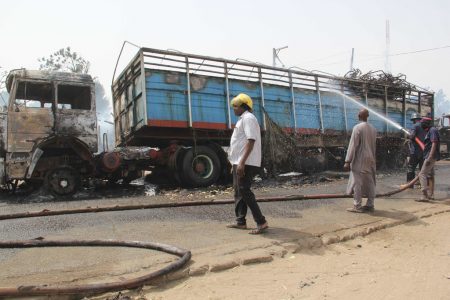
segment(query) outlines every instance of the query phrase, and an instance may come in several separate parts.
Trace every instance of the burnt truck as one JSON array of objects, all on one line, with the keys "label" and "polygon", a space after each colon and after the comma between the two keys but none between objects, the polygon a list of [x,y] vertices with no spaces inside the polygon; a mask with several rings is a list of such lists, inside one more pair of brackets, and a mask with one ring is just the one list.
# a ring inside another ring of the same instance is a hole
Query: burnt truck
[{"label": "burnt truck", "polygon": [[[27,70],[23,69],[11,71],[6,80],[9,102],[7,108],[0,113],[0,183],[14,189],[18,183],[24,181],[34,185],[45,185],[52,193],[61,196],[74,194],[85,180],[96,179],[128,182],[141,176],[144,170],[151,171],[153,176],[164,176],[181,185],[197,187],[210,185],[229,176],[229,165],[226,152],[232,132],[237,120],[230,106],[230,100],[239,93],[247,93],[254,101],[253,111],[260,124],[264,141],[268,140],[275,125],[299,142],[301,152],[290,155],[304,157],[299,171],[326,168],[334,164],[341,166],[352,128],[358,122],[357,114],[362,104],[406,128],[412,126],[410,119],[412,113],[432,116],[434,93],[406,84],[396,84],[341,77],[304,71],[293,68],[278,68],[240,60],[231,60],[164,50],[141,48],[112,84],[116,149],[98,153],[99,139],[95,102],[95,87],[91,76],[84,74]],[[406,140],[404,134],[395,127],[372,115],[370,121],[378,130],[377,163],[392,166],[402,163]],[[273,139],[266,148],[270,154],[264,161],[273,162],[287,150]]]},{"label": "burnt truck", "polygon": [[18,69],[10,72],[6,80],[6,84],[9,95],[8,107],[0,113],[0,132],[1,136],[0,155],[0,184],[14,190],[17,183],[25,181],[32,185],[44,185],[53,193],[59,196],[70,195],[76,192],[83,180],[94,178],[102,178],[112,180],[122,179],[128,181],[140,176],[140,171],[146,168],[147,151],[142,148],[135,149],[131,147],[126,149],[118,148],[108,152],[98,153],[98,132],[95,101],[95,85],[90,75],[82,74]]},{"label": "burnt truck", "polygon": [[[315,160],[325,168],[330,165],[342,165],[352,128],[358,122],[357,114],[362,104],[406,128],[412,127],[411,114],[433,115],[434,93],[408,84],[395,84],[348,78],[310,72],[294,68],[278,68],[242,60],[232,60],[142,47],[112,84],[116,146],[147,146],[155,148],[151,152],[152,165],[156,173],[168,173],[179,182],[195,186],[210,185],[228,172],[229,168],[225,151],[237,119],[230,107],[230,100],[239,93],[247,93],[254,101],[253,111],[260,124],[264,139],[270,129],[269,119],[298,139],[305,153],[313,153],[319,158]],[[371,115],[370,121],[378,131],[377,148],[378,164],[396,167],[404,162],[406,138],[402,131],[381,119]],[[356,103],[345,99],[347,95],[355,99]],[[303,168],[312,168],[306,161]]]}]

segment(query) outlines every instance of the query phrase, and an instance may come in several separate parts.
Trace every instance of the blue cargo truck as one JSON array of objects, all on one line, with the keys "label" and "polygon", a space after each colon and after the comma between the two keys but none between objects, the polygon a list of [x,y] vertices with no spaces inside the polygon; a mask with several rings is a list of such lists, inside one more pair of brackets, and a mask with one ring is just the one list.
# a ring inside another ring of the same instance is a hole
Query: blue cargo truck
[{"label": "blue cargo truck", "polygon": [[[332,164],[338,165],[343,157],[352,128],[358,122],[357,116],[360,106],[345,99],[344,94],[349,96],[406,128],[412,125],[410,119],[411,114],[417,112],[423,115],[433,114],[434,93],[410,85],[404,86],[383,84],[304,71],[295,68],[285,69],[239,60],[231,60],[164,50],[142,48],[112,84],[116,146],[145,146],[152,147],[150,154],[154,173],[164,172],[183,184],[194,186],[204,186],[212,184],[228,172],[227,156],[223,149],[229,145],[229,140],[237,120],[230,106],[230,100],[239,93],[247,93],[254,100],[254,113],[260,124],[263,136],[267,133],[269,120],[274,122],[288,133],[299,139],[302,148],[315,153],[322,158],[315,160],[325,167]],[[378,129],[378,164],[396,165],[404,153],[405,135],[396,128],[382,120],[372,116],[369,121]]]}]

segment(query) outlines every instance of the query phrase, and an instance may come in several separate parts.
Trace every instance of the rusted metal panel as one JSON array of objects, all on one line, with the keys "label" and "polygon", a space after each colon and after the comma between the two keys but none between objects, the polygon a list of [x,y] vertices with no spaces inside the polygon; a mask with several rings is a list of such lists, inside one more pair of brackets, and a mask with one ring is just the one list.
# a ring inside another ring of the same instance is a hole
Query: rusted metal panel
[{"label": "rusted metal panel", "polygon": [[28,152],[32,150],[35,145],[48,136],[53,133],[54,116],[51,110],[47,109],[32,109],[26,108],[19,111],[9,111],[8,115],[7,152]]},{"label": "rusted metal panel", "polygon": [[8,179],[21,179],[25,177],[27,169],[29,165],[31,157],[30,158],[31,153],[27,152],[16,152],[14,153],[7,153],[6,156],[6,174]]},{"label": "rusted metal panel", "polygon": [[76,137],[88,145],[89,149],[93,152],[97,152],[98,148],[97,127],[95,112],[91,111],[77,110],[65,110],[57,113],[56,132],[57,134],[66,135]]},{"label": "rusted metal panel", "polygon": [[3,153],[6,149],[7,131],[7,112],[2,110],[4,109],[2,108],[0,108],[0,152]]}]

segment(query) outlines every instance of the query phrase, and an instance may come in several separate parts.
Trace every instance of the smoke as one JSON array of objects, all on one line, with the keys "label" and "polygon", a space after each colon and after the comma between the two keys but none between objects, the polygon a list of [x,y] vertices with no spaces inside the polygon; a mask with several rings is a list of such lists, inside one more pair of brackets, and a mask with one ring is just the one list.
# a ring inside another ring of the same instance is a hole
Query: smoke
[{"label": "smoke", "polygon": [[0,107],[5,107],[8,105],[9,95],[9,94],[6,89],[6,79],[8,72],[0,67]]},{"label": "smoke", "polygon": [[435,116],[437,117],[443,115],[441,114],[446,114],[450,113],[450,100],[445,94],[441,88],[435,95]]},{"label": "smoke", "polygon": [[[114,146],[115,142],[114,127],[114,120],[113,115],[112,102],[110,98],[106,94],[104,87],[97,78],[94,79],[95,85],[96,105],[97,117],[99,129],[98,133],[100,138],[99,143],[99,151],[105,150],[106,146],[111,150]],[[107,138],[107,145],[103,146],[103,136],[106,132]]]}]

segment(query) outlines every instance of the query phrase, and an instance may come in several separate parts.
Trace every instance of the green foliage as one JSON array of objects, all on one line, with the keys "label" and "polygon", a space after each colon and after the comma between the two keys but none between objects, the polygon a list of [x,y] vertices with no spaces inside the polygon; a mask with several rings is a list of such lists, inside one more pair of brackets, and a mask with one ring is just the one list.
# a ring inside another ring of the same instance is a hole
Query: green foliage
[{"label": "green foliage", "polygon": [[[79,73],[88,74],[90,66],[90,62],[82,57],[76,52],[72,51],[70,47],[65,47],[67,48],[62,48],[52,54],[48,58],[44,57],[37,59],[40,63],[40,70],[57,71]],[[96,94],[96,107],[98,112],[105,112],[106,116],[112,111],[112,107],[110,99],[106,96],[104,87],[103,86],[98,79],[94,77],[95,86]]]},{"label": "green foliage", "polygon": [[75,52],[72,52],[71,47],[67,47],[59,50],[55,52],[48,57],[44,57],[37,59],[40,63],[40,70],[61,71],[88,74],[90,66],[90,62],[85,59]]}]

